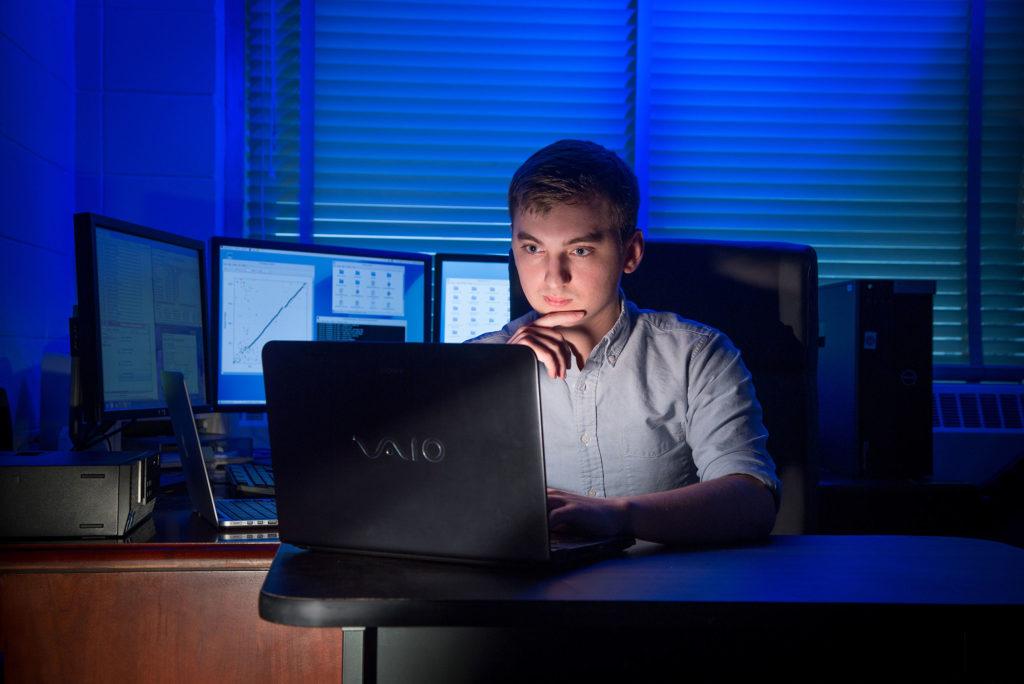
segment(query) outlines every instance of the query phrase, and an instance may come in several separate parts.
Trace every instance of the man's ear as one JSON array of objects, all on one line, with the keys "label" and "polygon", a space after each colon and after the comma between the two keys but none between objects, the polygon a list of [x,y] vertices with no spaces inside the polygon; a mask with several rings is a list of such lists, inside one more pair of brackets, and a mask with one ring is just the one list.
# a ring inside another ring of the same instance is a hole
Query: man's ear
[{"label": "man's ear", "polygon": [[643,235],[641,230],[635,230],[632,235],[628,238],[624,246],[624,250],[623,273],[628,274],[636,270],[642,260],[644,249],[644,242]]}]

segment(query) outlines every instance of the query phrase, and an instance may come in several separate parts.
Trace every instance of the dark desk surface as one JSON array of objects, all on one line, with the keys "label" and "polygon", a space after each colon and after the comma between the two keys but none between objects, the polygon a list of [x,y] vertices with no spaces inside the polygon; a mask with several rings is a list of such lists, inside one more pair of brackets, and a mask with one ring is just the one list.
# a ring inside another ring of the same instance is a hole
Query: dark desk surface
[{"label": "dark desk surface", "polygon": [[731,608],[747,611],[769,606],[776,618],[781,607],[859,611],[869,607],[941,607],[947,617],[966,609],[977,617],[1012,611],[1019,619],[1024,602],[1024,549],[989,541],[964,538],[893,536],[778,536],[761,543],[739,547],[687,550],[641,544],[620,557],[571,571],[546,575],[444,563],[309,552],[282,544],[260,593],[260,613],[265,619],[291,625],[384,627],[434,625],[468,625],[489,626],[566,623],[611,624],[690,621],[699,613]]}]

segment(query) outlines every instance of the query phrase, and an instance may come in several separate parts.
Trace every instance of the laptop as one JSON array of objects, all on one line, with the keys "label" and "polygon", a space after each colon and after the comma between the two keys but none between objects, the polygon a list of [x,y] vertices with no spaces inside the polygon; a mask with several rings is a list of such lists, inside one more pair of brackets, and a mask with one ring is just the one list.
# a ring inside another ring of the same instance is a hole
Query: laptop
[{"label": "laptop", "polygon": [[588,562],[629,547],[633,539],[586,539],[552,548],[548,519],[537,361],[532,351],[523,346],[401,343],[272,341],[265,344],[262,355],[267,401],[267,415],[282,542],[306,548],[484,563],[538,565]]},{"label": "laptop", "polygon": [[161,375],[165,395],[179,451],[186,486],[194,509],[208,522],[217,528],[268,526],[277,526],[276,502],[272,499],[215,499],[196,427],[191,403],[182,373],[164,371]]}]

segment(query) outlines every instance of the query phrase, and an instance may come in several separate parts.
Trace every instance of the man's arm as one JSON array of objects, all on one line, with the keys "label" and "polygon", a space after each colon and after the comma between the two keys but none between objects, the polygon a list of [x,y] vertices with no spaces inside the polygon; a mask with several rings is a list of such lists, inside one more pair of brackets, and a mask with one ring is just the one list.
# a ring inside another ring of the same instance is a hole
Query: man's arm
[{"label": "man's arm", "polygon": [[627,497],[609,498],[588,497],[555,490],[548,491],[549,518],[552,529],[563,527],[566,531],[589,536],[627,535],[650,541],[668,544],[717,543],[757,539],[768,535],[773,527],[776,513],[773,495],[767,487],[753,477],[735,474],[667,491]]}]

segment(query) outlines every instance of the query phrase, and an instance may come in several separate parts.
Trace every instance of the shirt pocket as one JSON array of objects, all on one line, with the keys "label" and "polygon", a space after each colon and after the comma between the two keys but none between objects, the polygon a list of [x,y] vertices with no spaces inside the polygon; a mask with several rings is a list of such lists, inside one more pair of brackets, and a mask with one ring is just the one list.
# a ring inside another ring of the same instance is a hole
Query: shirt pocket
[{"label": "shirt pocket", "polygon": [[628,493],[637,494],[668,490],[696,481],[692,460],[689,456],[689,450],[685,443],[685,434],[675,434],[667,425],[650,426],[642,425],[638,428],[624,431],[619,440],[622,445],[623,460],[620,465],[628,488]]},{"label": "shirt pocket", "polygon": [[668,457],[685,441],[685,435],[681,429],[673,430],[669,423],[647,421],[636,426],[623,430],[620,437],[620,445],[621,451],[627,459],[635,459],[656,460]]}]

